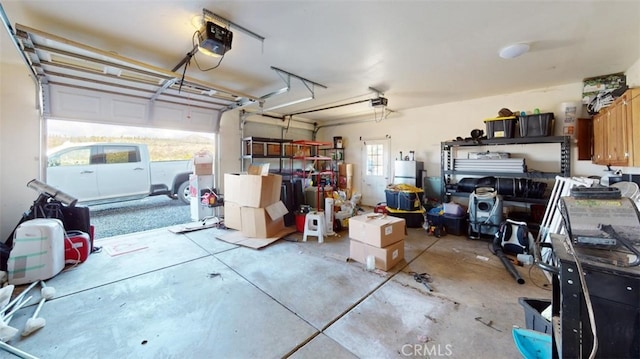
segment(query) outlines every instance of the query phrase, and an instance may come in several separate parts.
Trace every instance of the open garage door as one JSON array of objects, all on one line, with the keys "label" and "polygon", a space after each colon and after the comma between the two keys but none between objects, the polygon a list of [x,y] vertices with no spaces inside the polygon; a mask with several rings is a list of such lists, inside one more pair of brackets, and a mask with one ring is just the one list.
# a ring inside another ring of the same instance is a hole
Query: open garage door
[{"label": "open garage door", "polygon": [[26,57],[41,83],[43,91],[43,112],[46,118],[159,128],[218,133],[221,113],[260,100],[254,97],[146,64],[122,56],[85,45],[16,23],[16,36]]}]

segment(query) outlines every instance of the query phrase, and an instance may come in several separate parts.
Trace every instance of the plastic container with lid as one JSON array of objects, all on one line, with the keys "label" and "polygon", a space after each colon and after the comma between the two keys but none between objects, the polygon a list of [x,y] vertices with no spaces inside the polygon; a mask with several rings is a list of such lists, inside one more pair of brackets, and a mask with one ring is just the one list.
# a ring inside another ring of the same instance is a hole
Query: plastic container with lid
[{"label": "plastic container with lid", "polygon": [[484,121],[486,127],[487,139],[498,138],[511,138],[515,137],[515,131],[517,119],[514,115],[509,117],[501,117],[486,119]]}]

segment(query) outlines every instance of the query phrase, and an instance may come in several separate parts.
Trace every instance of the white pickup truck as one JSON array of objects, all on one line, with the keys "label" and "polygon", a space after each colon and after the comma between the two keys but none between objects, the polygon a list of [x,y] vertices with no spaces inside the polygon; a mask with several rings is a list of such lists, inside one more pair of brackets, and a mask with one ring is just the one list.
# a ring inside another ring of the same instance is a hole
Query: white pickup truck
[{"label": "white pickup truck", "polygon": [[148,149],[145,144],[119,143],[77,143],[54,148],[47,155],[46,183],[77,198],[79,203],[90,205],[138,199],[155,195],[166,195],[174,199],[179,199],[189,205],[189,176],[193,170],[192,160],[168,161],[150,161]]}]

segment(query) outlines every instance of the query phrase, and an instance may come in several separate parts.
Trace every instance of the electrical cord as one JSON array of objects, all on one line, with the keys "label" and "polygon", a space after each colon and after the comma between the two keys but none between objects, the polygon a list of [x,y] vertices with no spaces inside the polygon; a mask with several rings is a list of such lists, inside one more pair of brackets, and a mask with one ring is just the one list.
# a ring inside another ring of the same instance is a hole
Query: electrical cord
[{"label": "electrical cord", "polygon": [[531,264],[529,267],[528,274],[530,281],[537,287],[544,290],[548,291],[552,291],[552,288],[546,287],[535,282],[532,276],[531,272],[534,267],[536,267],[542,270],[542,269],[538,267],[534,264]]},{"label": "electrical cord", "polygon": [[65,270],[70,270],[76,267],[81,260],[81,254],[78,248],[74,246],[73,242],[68,235],[61,221],[58,221],[58,225],[62,228],[64,235],[65,240],[76,253],[77,257],[77,259],[70,268],[65,268]]},{"label": "electrical cord", "polygon": [[[222,55],[219,60],[217,64],[209,68],[205,69],[201,68],[195,56],[193,56],[194,61],[196,64],[196,66],[199,70],[204,72],[216,69],[217,68],[221,65],[223,59],[224,59],[225,55]],[[192,45],[195,47],[197,43],[196,40],[196,36],[200,34],[196,30],[192,36]],[[222,53],[226,53],[227,47],[226,49],[226,44],[225,47],[225,51]],[[183,78],[184,80],[184,76],[183,74]],[[186,69],[186,64],[185,67]]]}]

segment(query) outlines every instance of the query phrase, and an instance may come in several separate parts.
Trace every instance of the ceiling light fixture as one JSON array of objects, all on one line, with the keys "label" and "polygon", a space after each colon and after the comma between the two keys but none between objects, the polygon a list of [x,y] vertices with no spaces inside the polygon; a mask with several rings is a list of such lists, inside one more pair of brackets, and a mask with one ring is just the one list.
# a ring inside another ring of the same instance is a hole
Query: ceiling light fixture
[{"label": "ceiling light fixture", "polygon": [[[309,92],[310,96],[295,100],[282,104],[273,106],[266,108],[262,108],[261,111],[266,112],[296,104],[297,104],[315,99],[315,85],[326,89],[327,87],[318,83],[299,76],[292,73],[272,66],[271,68],[275,71],[286,84],[287,86],[263,96],[259,99],[265,100],[274,96],[287,92],[291,89],[291,77],[300,80]],[[259,106],[262,107],[262,102]]]},{"label": "ceiling light fixture", "polygon": [[274,110],[293,105],[312,100],[314,99],[314,95],[312,95],[306,97],[288,102],[278,105],[273,106],[262,110],[262,111],[266,112]]},{"label": "ceiling light fixture", "polygon": [[503,47],[499,52],[499,56],[504,59],[510,59],[518,57],[528,52],[530,48],[530,45],[525,43],[516,43],[518,44],[513,44]]}]

